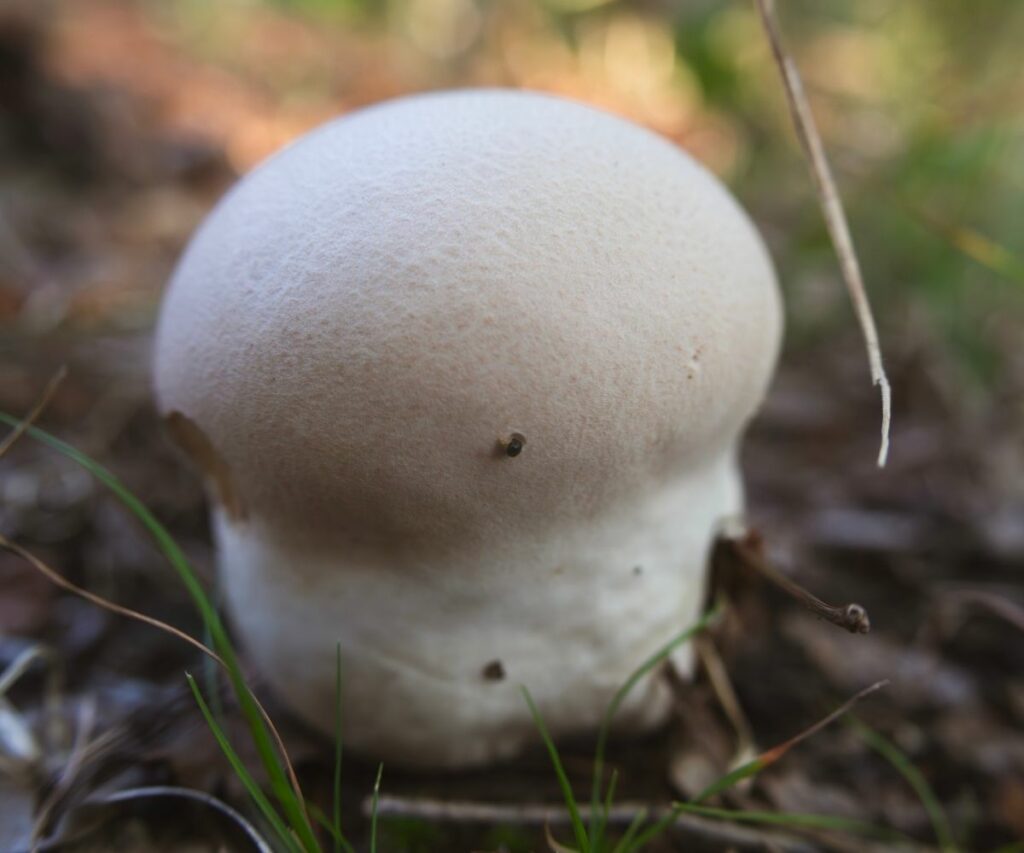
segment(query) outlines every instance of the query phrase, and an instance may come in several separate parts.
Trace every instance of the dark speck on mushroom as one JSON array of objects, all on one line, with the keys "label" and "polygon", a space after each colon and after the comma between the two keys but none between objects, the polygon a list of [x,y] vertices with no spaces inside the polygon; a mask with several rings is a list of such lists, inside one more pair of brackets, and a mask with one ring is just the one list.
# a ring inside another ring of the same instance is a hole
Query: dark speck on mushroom
[{"label": "dark speck on mushroom", "polygon": [[499,444],[504,454],[509,457],[514,458],[521,454],[526,444],[526,438],[522,433],[516,432],[512,432],[499,439]]},{"label": "dark speck on mushroom", "polygon": [[506,675],[505,668],[500,660],[495,659],[484,666],[482,673],[484,678],[490,681],[501,681],[505,679]]}]

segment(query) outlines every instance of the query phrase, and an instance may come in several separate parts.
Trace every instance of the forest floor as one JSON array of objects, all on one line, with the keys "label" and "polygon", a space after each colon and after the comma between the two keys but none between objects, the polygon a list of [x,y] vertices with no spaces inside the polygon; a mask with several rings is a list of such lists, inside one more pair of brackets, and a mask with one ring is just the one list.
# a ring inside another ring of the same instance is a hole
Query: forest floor
[{"label": "forest floor", "polygon": [[[680,689],[672,724],[650,738],[614,742],[608,762],[619,771],[618,819],[695,794],[735,762],[793,737],[871,683],[889,681],[854,708],[855,717],[893,743],[934,791],[960,850],[993,850],[1024,839],[1024,448],[1020,431],[1024,363],[1001,388],[980,397],[942,355],[917,340],[886,341],[895,402],[891,463],[877,470],[878,406],[853,324],[829,342],[790,348],[743,453],[751,517],[773,565],[831,604],[860,603],[872,617],[869,635],[849,634],[819,619],[748,568],[731,566],[732,612],[704,644],[697,683]],[[215,198],[237,177],[229,139],[188,136],[156,104],[172,90],[182,60],[168,54],[146,64],[148,96],[123,88],[76,88],[59,73],[60,63],[98,63],[116,25],[121,41],[144,38],[118,18],[79,21],[107,34],[92,57],[52,54],[32,15],[0,17],[0,80],[16,118],[0,152],[0,181],[6,202],[0,214],[0,410],[27,413],[61,364],[70,370],[39,423],[112,468],[165,523],[211,582],[212,557],[203,490],[164,437],[152,406],[148,377],[150,330],[158,294],[182,245]],[[182,672],[209,673],[192,648],[150,627],[118,617],[58,589],[17,555],[0,550],[0,672],[29,657],[35,662],[0,692],[0,849],[23,850],[41,804],[50,797],[52,823],[78,839],[62,849],[248,849],[232,824],[201,804],[180,799],[109,801],[108,793],[158,785],[194,789],[248,811],[245,796],[194,705]],[[0,531],[83,587],[202,637],[202,626],[177,579],[141,530],[99,483],[49,449],[23,437],[0,461]],[[384,850],[545,849],[544,822],[562,839],[571,837],[547,754],[539,749],[506,766],[437,776],[384,768],[381,845]],[[930,848],[940,844],[926,798],[847,721],[837,721],[800,744],[755,780],[724,795],[718,803],[733,809],[836,815],[898,830]],[[662,849],[873,849],[884,844],[831,832],[739,827],[688,817],[658,843]],[[333,746],[295,723],[268,697],[309,797],[329,804]],[[346,754],[343,788],[345,824],[358,847],[367,837],[366,805],[376,768]],[[564,745],[564,764],[581,792],[586,790],[593,744],[585,740]],[[708,677],[708,660],[723,662],[736,700]],[[236,84],[209,75],[203,90]],[[259,122],[258,105],[234,120]]]}]

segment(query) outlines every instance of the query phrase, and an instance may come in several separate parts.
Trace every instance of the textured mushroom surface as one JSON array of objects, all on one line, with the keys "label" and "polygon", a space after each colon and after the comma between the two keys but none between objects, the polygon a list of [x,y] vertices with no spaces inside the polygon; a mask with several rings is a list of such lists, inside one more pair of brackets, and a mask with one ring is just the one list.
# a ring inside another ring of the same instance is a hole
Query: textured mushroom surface
[{"label": "textured mushroom surface", "polygon": [[[537,737],[518,686],[528,686],[555,735],[594,728],[613,692],[636,665],[699,614],[708,547],[717,521],[742,510],[735,447],[772,374],[781,330],[780,303],[770,260],[752,224],[722,185],[675,146],[642,128],[579,104],[536,94],[482,90],[409,97],[353,113],[305,136],[252,172],[222,201],[193,239],[172,281],[160,316],[155,360],[157,400],[211,480],[221,572],[233,621],[269,683],[307,720],[329,731],[333,724],[335,647],[341,643],[345,676],[345,743],[389,761],[433,766],[479,763],[514,753]],[[652,677],[637,688],[622,715],[625,728],[654,725],[668,713],[665,689]]]}]

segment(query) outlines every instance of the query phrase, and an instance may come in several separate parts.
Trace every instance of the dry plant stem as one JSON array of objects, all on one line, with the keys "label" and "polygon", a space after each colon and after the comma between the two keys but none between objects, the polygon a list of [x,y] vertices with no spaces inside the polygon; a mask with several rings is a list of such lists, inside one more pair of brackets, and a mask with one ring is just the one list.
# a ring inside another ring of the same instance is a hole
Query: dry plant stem
[{"label": "dry plant stem", "polygon": [[[0,534],[0,547],[18,555],[55,584],[101,608],[152,626],[188,643],[216,662],[226,670],[226,663],[217,653],[199,641],[177,628],[147,615],[114,603],[72,583],[30,552]],[[286,750],[282,737],[262,704],[254,695],[253,700],[273,737],[282,758],[290,782],[300,802],[305,802],[294,768]]]},{"label": "dry plant stem", "polygon": [[[467,801],[446,801],[423,798],[380,795],[377,807],[378,817],[409,818],[438,822],[507,824],[537,826],[563,826],[569,821],[564,805],[551,805],[540,803],[494,803]],[[718,822],[696,816],[682,814],[677,816],[674,825],[676,829],[717,849],[764,850],[766,841],[785,851],[810,851],[820,848],[788,834],[768,829],[755,829]],[[670,806],[652,806],[642,803],[621,802],[611,806],[608,823],[620,826],[628,825],[642,810],[653,820],[663,819],[673,812]],[[581,803],[580,812],[584,820],[589,819],[590,807]],[[368,798],[363,804],[363,814],[369,814],[370,803]]]},{"label": "dry plant stem", "polygon": [[1024,608],[1017,604],[993,593],[981,590],[957,590],[947,594],[947,598],[960,604],[972,603],[980,606],[999,616],[1011,625],[1024,632]]},{"label": "dry plant stem", "polygon": [[46,660],[52,657],[51,653],[44,647],[40,645],[33,645],[21,652],[15,659],[0,675],[0,698],[4,697],[9,689],[24,675],[36,660]]},{"label": "dry plant stem", "polygon": [[792,738],[762,753],[759,757],[766,766],[773,763],[792,748],[823,729],[840,717],[850,711],[853,706],[867,696],[888,685],[890,681],[886,679],[875,683],[856,694],[825,717]]},{"label": "dry plant stem", "polygon": [[114,603],[70,582],[30,552],[0,534],[0,547],[10,551],[28,562],[38,571],[58,586],[81,597],[95,605],[112,612],[150,625],[171,634],[193,646],[223,666],[224,662],[221,657],[202,643],[181,630],[154,618]]},{"label": "dry plant stem", "polygon": [[560,843],[553,837],[549,823],[545,823],[544,828],[546,842],[551,853],[575,853],[575,850]]},{"label": "dry plant stem", "polygon": [[829,605],[806,590],[790,578],[776,569],[763,557],[761,540],[757,534],[751,533],[741,539],[728,540],[743,563],[756,570],[764,577],[790,595],[821,618],[852,633],[867,634],[870,630],[870,619],[864,607],[854,602],[843,606]]},{"label": "dry plant stem", "polygon": [[200,803],[216,811],[233,822],[246,836],[258,853],[272,853],[271,847],[250,822],[237,811],[221,800],[201,791],[171,786],[149,786],[121,790],[90,800],[90,804],[106,805],[127,803],[141,799],[178,798]]},{"label": "dry plant stem", "polygon": [[736,752],[742,761],[755,752],[755,741],[752,728],[743,710],[724,664],[711,638],[706,635],[699,635],[694,638],[697,653],[718,701],[733,727],[737,737]]},{"label": "dry plant stem", "polygon": [[66,377],[68,372],[66,366],[62,365],[50,379],[41,396],[29,413],[13,431],[6,436],[0,444],[0,458],[4,455],[39,417],[48,405],[59,386]]},{"label": "dry plant stem", "polygon": [[872,381],[880,388],[882,403],[881,442],[877,461],[878,467],[884,467],[888,456],[891,412],[891,388],[884,369],[877,329],[865,288],[859,263],[844,211],[820,136],[817,130],[796,64],[784,49],[774,12],[774,0],[755,0],[762,23],[782,78],[793,123],[812,172],[826,224],[840,263],[841,270],[863,334],[868,355]]},{"label": "dry plant stem", "polygon": [[47,797],[37,810],[32,832],[32,841],[34,845],[39,843],[48,831],[53,813],[84,767],[109,738],[109,733],[94,739],[90,738],[96,723],[96,703],[89,701],[78,708],[78,722],[69,756]]}]

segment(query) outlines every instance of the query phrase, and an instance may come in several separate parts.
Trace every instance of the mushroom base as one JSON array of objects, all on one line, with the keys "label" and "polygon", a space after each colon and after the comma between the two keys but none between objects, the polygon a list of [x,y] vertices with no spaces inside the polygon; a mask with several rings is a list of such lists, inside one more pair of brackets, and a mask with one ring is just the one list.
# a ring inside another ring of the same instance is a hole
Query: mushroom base
[{"label": "mushroom base", "polygon": [[[335,654],[339,643],[342,657],[343,739],[346,747],[393,764],[436,768],[472,766],[512,756],[540,739],[519,686],[527,686],[554,737],[595,730],[614,692],[649,655],[698,618],[702,602],[707,554],[717,523],[740,510],[741,488],[731,455],[597,518],[559,526],[557,536],[485,553],[475,548],[437,558],[402,559],[354,548],[343,556],[307,542],[288,541],[258,516],[236,523],[220,510],[213,512],[223,582],[235,626],[268,683],[304,720],[333,735],[335,716]],[[642,732],[664,721],[670,710],[670,694],[662,679],[649,675],[632,690],[617,719],[619,729]],[[684,647],[674,661],[684,674],[692,670],[692,653]]]}]

